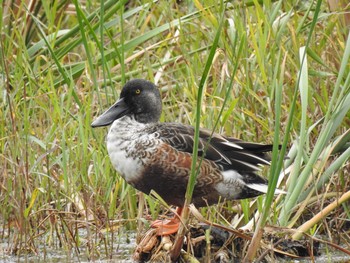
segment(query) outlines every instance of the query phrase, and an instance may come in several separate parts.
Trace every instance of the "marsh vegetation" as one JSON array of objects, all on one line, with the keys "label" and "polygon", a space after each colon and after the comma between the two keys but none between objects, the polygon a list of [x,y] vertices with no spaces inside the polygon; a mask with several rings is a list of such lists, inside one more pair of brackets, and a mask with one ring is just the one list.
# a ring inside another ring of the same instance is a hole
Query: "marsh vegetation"
[{"label": "marsh vegetation", "polygon": [[[244,229],[244,235],[249,236],[230,257],[273,260],[277,252],[291,258],[294,251],[276,251],[278,241],[301,242],[312,249],[315,242],[322,244],[324,254],[338,252],[349,255],[350,141],[350,65],[349,4],[345,1],[295,1],[291,0],[267,1],[114,1],[40,1],[12,0],[1,2],[0,77],[0,122],[0,239],[4,241],[0,253],[2,259],[13,254],[18,260],[42,253],[43,248],[55,248],[85,259],[114,259],[118,251],[118,239],[130,230],[141,236],[148,228],[149,220],[167,216],[171,209],[155,195],[147,196],[137,192],[116,174],[109,160],[105,144],[106,129],[93,130],[90,126],[93,119],[116,100],[124,83],[131,78],[144,78],[155,82],[161,90],[163,101],[162,121],[173,121],[206,127],[220,133],[248,141],[274,144],[271,167],[261,171],[270,181],[268,194],[254,199],[222,203],[209,207],[190,210],[189,224],[194,225],[201,220],[231,229]],[[285,190],[288,194],[273,196],[275,187]],[[315,257],[311,249],[307,257]],[[216,256],[207,252],[207,259]]]}]

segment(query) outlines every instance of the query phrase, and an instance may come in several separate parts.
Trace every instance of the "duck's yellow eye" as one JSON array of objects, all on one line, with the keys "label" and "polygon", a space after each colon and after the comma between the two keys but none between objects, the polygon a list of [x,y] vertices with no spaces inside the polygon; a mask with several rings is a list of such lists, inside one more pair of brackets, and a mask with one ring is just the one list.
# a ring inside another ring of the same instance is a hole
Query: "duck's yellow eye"
[{"label": "duck's yellow eye", "polygon": [[140,89],[136,89],[135,94],[137,94],[137,95],[141,93],[141,90]]}]

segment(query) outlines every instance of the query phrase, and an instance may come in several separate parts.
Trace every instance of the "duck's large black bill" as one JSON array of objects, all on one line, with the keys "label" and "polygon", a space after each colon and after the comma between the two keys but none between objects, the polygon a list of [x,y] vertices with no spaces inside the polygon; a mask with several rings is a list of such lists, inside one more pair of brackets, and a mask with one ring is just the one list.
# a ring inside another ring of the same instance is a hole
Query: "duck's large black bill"
[{"label": "duck's large black bill", "polygon": [[96,127],[107,126],[114,122],[116,120],[122,117],[127,114],[130,110],[126,103],[124,102],[124,98],[121,98],[113,105],[106,111],[95,120],[91,125],[94,129]]}]

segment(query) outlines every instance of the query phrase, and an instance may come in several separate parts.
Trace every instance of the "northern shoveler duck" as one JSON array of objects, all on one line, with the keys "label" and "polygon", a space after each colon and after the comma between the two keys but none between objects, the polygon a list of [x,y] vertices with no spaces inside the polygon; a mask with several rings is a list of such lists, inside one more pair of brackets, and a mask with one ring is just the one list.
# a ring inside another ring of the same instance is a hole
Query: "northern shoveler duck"
[{"label": "northern shoveler duck", "polygon": [[[184,203],[187,184],[190,173],[194,140],[194,127],[177,123],[163,123],[159,122],[162,109],[162,105],[160,93],[156,86],[151,82],[141,79],[135,79],[126,83],[121,92],[120,99],[92,123],[92,127],[106,126],[112,124],[106,139],[108,152],[112,163],[117,172],[130,184],[137,189],[147,194],[152,190],[156,192],[169,204],[182,207]],[[233,200],[254,197],[267,192],[267,180],[259,176],[256,172],[260,170],[261,165],[270,165],[269,158],[266,152],[272,151],[272,145],[257,144],[223,136],[205,129],[201,129],[200,134],[198,155],[204,158],[201,164],[200,170],[194,190],[192,202],[198,207],[214,204],[221,199]],[[162,228],[158,234],[168,234],[176,232],[179,220],[168,222],[168,227],[163,225],[158,221],[152,226]]]}]

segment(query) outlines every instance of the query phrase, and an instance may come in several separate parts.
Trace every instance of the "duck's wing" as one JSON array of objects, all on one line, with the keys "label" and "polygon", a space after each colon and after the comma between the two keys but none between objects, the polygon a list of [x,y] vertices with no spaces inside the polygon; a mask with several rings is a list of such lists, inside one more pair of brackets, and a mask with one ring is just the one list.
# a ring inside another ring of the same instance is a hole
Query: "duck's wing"
[{"label": "duck's wing", "polygon": [[[233,169],[237,171],[252,172],[260,170],[261,165],[269,165],[270,163],[269,155],[266,152],[272,151],[272,145],[268,145],[246,142],[238,139],[226,137],[210,131],[206,129],[200,129],[199,136],[198,155],[214,162],[221,166],[225,170]],[[175,123],[158,123],[155,131],[156,137],[179,151],[191,153],[193,152],[194,139],[194,127]]]}]

